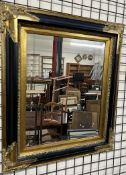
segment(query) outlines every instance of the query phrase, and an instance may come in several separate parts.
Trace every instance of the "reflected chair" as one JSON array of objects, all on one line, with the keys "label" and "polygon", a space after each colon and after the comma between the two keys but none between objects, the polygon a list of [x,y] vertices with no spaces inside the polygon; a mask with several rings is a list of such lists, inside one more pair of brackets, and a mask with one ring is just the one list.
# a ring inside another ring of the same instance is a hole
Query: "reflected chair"
[{"label": "reflected chair", "polygon": [[[44,106],[44,110],[41,114],[41,118],[40,131],[40,143],[51,141],[58,140],[61,138],[62,134],[62,122],[63,114],[62,105],[60,104],[58,104],[54,102],[49,102]],[[43,130],[45,130],[47,131],[43,133]],[[44,139],[45,136],[48,139]]]}]

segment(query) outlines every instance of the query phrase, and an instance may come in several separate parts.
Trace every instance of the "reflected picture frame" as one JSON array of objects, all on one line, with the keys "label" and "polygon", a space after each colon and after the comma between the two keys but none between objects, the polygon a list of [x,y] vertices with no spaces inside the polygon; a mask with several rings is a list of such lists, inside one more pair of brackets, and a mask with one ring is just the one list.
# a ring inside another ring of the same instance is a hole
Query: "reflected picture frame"
[{"label": "reflected picture frame", "polygon": [[[2,108],[3,120],[2,124],[3,130],[3,141],[2,145],[3,153],[3,171],[5,172],[32,166],[43,163],[73,156],[77,156],[81,154],[90,154],[99,151],[108,150],[112,149],[112,145],[114,136],[115,109],[117,96],[119,60],[121,43],[123,30],[123,25],[96,20],[64,14],[56,12],[38,10],[34,9],[26,8],[22,6],[16,6],[5,3],[0,3],[0,7],[4,13],[1,18],[2,34]],[[30,147],[26,147],[25,142],[25,114],[26,74],[26,60],[27,50],[26,46],[28,33],[39,34],[72,38],[81,39],[81,40],[85,39],[89,40],[105,42],[105,55],[103,79],[103,85],[101,105],[99,134],[97,136],[82,138],[74,140],[68,140],[57,142],[51,144],[39,145]]]}]

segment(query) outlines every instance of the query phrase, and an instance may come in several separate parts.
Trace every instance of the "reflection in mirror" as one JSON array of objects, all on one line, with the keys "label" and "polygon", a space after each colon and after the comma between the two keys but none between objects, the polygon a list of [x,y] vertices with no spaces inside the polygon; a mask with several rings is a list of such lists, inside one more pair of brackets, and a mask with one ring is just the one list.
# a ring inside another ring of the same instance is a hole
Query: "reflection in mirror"
[{"label": "reflection in mirror", "polygon": [[27,79],[26,100],[26,146],[31,146],[35,145],[42,144],[64,140],[75,139],[97,135],[98,135],[99,129],[100,104],[101,98],[103,69],[104,59],[105,43],[103,42],[87,40],[57,37],[59,36],[50,36],[34,34],[27,34],[27,70],[26,75]]}]

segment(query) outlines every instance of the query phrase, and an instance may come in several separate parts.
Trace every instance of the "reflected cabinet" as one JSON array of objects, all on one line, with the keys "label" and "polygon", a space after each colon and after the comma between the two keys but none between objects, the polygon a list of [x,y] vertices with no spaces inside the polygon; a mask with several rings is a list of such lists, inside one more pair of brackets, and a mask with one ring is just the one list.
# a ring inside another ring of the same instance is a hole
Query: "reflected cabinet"
[{"label": "reflected cabinet", "polygon": [[3,11],[3,17],[1,21],[2,29],[2,64],[3,68],[2,73],[2,96],[3,128],[3,169],[6,171],[32,166],[35,164],[60,159],[64,157],[75,156],[79,154],[95,153],[97,151],[109,150],[113,147],[115,108],[116,104],[118,81],[118,70],[121,40],[121,36],[124,28],[121,24],[117,24],[100,21],[54,12],[29,9],[19,6],[14,6],[1,3]]}]

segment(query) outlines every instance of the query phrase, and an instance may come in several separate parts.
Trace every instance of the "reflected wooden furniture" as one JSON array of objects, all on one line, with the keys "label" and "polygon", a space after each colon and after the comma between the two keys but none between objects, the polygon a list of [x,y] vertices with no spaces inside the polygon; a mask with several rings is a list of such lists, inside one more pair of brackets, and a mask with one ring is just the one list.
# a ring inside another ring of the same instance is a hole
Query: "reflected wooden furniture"
[{"label": "reflected wooden furniture", "polygon": [[[51,79],[44,79],[37,77],[27,77],[27,88],[26,92],[27,96],[33,97],[34,96],[38,94],[39,94],[40,98],[41,96],[40,100],[40,103],[45,103],[49,102],[51,97],[50,96],[50,87],[52,82]],[[40,86],[42,87],[43,85],[43,89],[37,89],[39,88],[35,86]]]},{"label": "reflected wooden furniture", "polygon": [[66,95],[69,96],[76,96],[77,98],[78,103],[80,103],[81,94],[80,90],[79,90],[76,88],[68,88],[66,92]]},{"label": "reflected wooden furniture", "polygon": [[[61,77],[56,77],[52,78],[53,82],[53,86],[52,95],[52,102],[54,102],[55,98],[55,93],[60,91],[61,90],[66,89],[66,91],[69,87],[69,82],[72,77],[73,76],[59,76]],[[62,87],[59,86],[62,82],[63,81],[65,81],[66,79],[66,85]],[[58,87],[56,87],[56,86],[58,83]]]},{"label": "reflected wooden furniture", "polygon": [[[52,72],[52,56],[41,56],[42,60],[42,78],[47,78],[48,75],[49,77],[49,72]],[[62,68],[61,72],[65,71],[64,70],[64,58],[61,58],[61,70]]]},{"label": "reflected wooden furniture", "polygon": [[100,100],[86,100],[86,109],[87,111],[100,113]]},{"label": "reflected wooden furniture", "polygon": [[84,98],[84,93],[87,92],[94,82],[94,81],[91,80],[90,74],[93,66],[91,65],[83,65],[76,63],[67,63],[66,74],[70,76],[72,76],[76,73],[82,73],[84,77],[83,81],[81,81],[77,83],[72,80],[71,83],[72,86],[75,87],[76,87],[80,90],[81,94],[81,98]]},{"label": "reflected wooden furniture", "polygon": [[38,144],[38,139],[39,135],[38,130],[38,115],[37,117],[38,112],[37,105],[33,104],[29,105],[27,105],[26,110],[26,129],[25,127],[26,131],[26,145],[29,146],[33,145]]},{"label": "reflected wooden furniture", "polygon": [[91,65],[83,65],[76,63],[67,63],[66,70],[66,75],[72,76],[73,74],[73,73],[77,72],[84,73],[85,78],[86,77],[89,77],[91,71],[93,66]]},{"label": "reflected wooden furniture", "polygon": [[96,100],[101,99],[101,91],[93,90],[89,90],[88,92],[84,93],[85,99],[88,100]]},{"label": "reflected wooden furniture", "polygon": [[[91,71],[93,67],[93,65],[83,65],[76,63],[67,63],[66,70],[66,75],[71,76],[73,76],[75,72],[76,73],[83,73],[84,75],[84,81],[79,83],[79,86],[77,86],[80,90],[82,93],[82,97],[83,95],[83,93],[87,92],[88,90],[92,88],[92,85],[97,85],[101,86],[101,81],[97,80],[92,80],[91,77]],[[75,83],[71,81],[71,85],[74,86]]]},{"label": "reflected wooden furniture", "polygon": [[82,111],[73,111],[72,116],[72,120],[70,129],[68,129],[68,137],[71,138],[79,138],[83,137],[92,136],[96,135],[98,131],[98,113],[94,112]]},{"label": "reflected wooden furniture", "polygon": [[[45,105],[41,104],[39,106],[38,104],[36,109],[32,108],[32,111],[26,111],[26,132],[28,133],[28,130],[30,134],[28,134],[27,133],[27,138],[26,140],[28,144],[29,142],[29,146],[42,143],[46,141],[51,141],[59,139],[61,139],[62,133],[64,133],[63,128],[64,125],[67,125],[62,122],[63,116],[62,104],[57,104],[54,102],[50,102]],[[31,106],[29,109],[31,110]],[[31,138],[31,142],[29,141]]]},{"label": "reflected wooden furniture", "polygon": [[46,137],[48,135],[50,135],[50,136],[52,140],[55,139],[60,139],[60,138],[62,135],[62,128],[63,120],[62,122],[63,118],[63,109],[61,104],[58,104],[54,102],[47,102],[49,103],[45,104],[45,110],[43,114],[42,115],[41,125],[40,132],[40,141],[42,144],[43,138],[45,134],[43,135],[42,131],[44,130],[42,129],[46,129],[49,131],[46,133]]},{"label": "reflected wooden furniture", "polygon": [[72,117],[72,124],[71,129],[91,129],[95,128],[96,130],[97,126],[97,112],[80,111],[74,111]]},{"label": "reflected wooden furniture", "polygon": [[37,76],[41,77],[42,71],[42,60],[40,54],[27,54],[27,76],[32,76],[33,77]]},{"label": "reflected wooden furniture", "polygon": [[[49,72],[52,71],[52,56],[42,56],[39,54],[27,54],[27,75],[30,76],[34,77],[37,76],[44,78],[49,78]],[[64,58],[61,58],[62,66],[62,73],[64,69]]]}]

